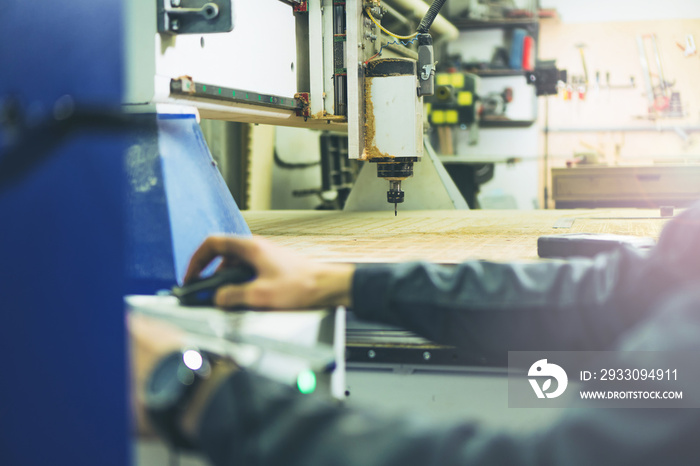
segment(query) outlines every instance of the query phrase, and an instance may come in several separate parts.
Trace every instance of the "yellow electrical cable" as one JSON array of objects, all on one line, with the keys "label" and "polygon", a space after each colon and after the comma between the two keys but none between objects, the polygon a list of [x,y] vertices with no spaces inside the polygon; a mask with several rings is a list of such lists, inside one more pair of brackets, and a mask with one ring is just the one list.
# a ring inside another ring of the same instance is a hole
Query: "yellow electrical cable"
[{"label": "yellow electrical cable", "polygon": [[397,35],[389,31],[382,26],[372,15],[370,11],[370,8],[366,8],[365,10],[368,16],[375,25],[381,30],[388,35],[394,38],[402,40],[408,40],[412,39],[417,36],[417,32],[411,35],[407,36],[403,36]]}]

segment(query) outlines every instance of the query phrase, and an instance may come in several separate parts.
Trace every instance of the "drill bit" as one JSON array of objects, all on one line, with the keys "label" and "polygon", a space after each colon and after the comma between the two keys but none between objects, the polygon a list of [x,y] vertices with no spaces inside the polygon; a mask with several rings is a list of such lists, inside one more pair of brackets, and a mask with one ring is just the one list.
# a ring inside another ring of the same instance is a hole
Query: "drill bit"
[{"label": "drill bit", "polygon": [[394,211],[396,217],[397,215],[397,211],[398,203],[402,203],[404,198],[404,194],[401,188],[401,180],[390,180],[390,188],[387,192],[387,201],[390,203],[394,202]]}]

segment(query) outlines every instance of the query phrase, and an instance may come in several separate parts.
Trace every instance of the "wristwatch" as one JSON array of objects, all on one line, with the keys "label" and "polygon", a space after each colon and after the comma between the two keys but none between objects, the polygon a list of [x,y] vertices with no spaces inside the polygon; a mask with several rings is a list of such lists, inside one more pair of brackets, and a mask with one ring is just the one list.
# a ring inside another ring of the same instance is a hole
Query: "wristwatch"
[{"label": "wristwatch", "polygon": [[216,356],[207,352],[192,348],[171,353],[158,363],[147,381],[145,401],[147,413],[153,427],[163,439],[173,447],[194,450],[196,446],[192,437],[183,432],[181,420],[199,387],[211,376],[213,363]]}]

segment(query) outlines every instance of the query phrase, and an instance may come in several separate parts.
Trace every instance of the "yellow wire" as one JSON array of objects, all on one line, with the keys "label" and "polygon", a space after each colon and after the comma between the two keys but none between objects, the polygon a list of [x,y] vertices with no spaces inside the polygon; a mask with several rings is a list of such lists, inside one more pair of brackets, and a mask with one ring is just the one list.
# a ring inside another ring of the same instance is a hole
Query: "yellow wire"
[{"label": "yellow wire", "polygon": [[397,35],[389,31],[382,26],[372,15],[369,8],[366,8],[366,12],[371,21],[385,33],[390,36],[397,39],[404,40],[408,40],[412,39],[417,36],[417,32],[411,35],[407,36],[403,36]]}]

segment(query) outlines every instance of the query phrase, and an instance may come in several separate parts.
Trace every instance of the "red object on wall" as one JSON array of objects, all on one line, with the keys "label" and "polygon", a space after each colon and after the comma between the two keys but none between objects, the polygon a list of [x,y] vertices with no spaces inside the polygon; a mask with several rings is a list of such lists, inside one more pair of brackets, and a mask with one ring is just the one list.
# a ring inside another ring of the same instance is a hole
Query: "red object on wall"
[{"label": "red object on wall", "polygon": [[535,47],[534,38],[531,36],[525,36],[523,43],[523,53],[522,66],[523,70],[528,71],[534,71],[535,65]]}]

